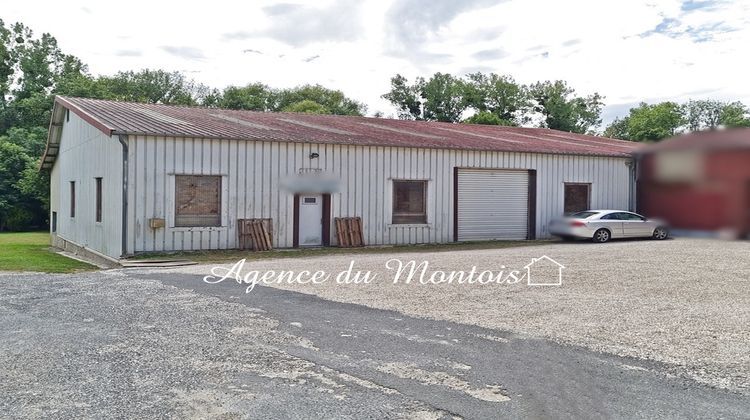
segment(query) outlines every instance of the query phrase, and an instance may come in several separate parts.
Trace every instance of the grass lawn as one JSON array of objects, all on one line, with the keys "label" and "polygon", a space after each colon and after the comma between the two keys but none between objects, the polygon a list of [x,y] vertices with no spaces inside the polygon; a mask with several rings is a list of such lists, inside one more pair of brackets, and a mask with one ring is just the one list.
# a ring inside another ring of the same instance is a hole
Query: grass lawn
[{"label": "grass lawn", "polygon": [[14,232],[12,233],[0,233],[0,271],[28,271],[41,272],[64,273],[95,269],[94,266],[59,255],[49,251],[49,232]]},{"label": "grass lawn", "polygon": [[522,241],[491,241],[437,244],[378,246],[359,248],[310,248],[288,249],[275,249],[270,251],[256,252],[249,250],[190,251],[186,252],[162,253],[153,253],[138,255],[130,259],[132,261],[162,259],[185,259],[202,263],[225,262],[234,262],[243,258],[250,260],[272,259],[349,254],[382,254],[416,252],[446,252],[462,250],[506,248],[511,247],[530,246],[553,243],[551,240],[526,240]]}]

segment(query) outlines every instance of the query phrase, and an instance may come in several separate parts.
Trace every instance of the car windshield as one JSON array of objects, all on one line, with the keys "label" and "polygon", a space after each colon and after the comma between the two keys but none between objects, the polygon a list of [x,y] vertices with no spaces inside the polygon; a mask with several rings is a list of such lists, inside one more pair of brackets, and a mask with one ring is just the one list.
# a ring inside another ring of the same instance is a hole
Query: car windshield
[{"label": "car windshield", "polygon": [[583,211],[575,213],[573,213],[568,217],[585,219],[597,214],[597,212],[589,211]]}]

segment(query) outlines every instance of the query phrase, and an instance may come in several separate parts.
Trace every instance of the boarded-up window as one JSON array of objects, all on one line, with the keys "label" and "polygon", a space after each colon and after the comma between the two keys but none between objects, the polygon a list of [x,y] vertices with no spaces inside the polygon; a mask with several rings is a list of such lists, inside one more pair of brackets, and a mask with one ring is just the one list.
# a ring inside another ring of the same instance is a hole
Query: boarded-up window
[{"label": "boarded-up window", "polygon": [[96,222],[102,222],[102,178],[98,176],[95,180],[95,190],[96,188],[95,195],[96,193],[95,202],[96,202],[95,207],[95,217]]},{"label": "boarded-up window", "polygon": [[392,224],[422,224],[427,223],[426,206],[426,191],[427,181],[404,181],[400,180],[393,182],[393,213]]},{"label": "boarded-up window", "polygon": [[564,214],[570,214],[590,209],[590,184],[572,183],[564,185]]},{"label": "boarded-up window", "polygon": [[70,217],[73,218],[75,217],[75,211],[76,209],[75,204],[76,200],[75,193],[76,192],[75,187],[75,181],[70,181]]},{"label": "boarded-up window", "polygon": [[176,204],[175,215],[175,226],[182,227],[204,227],[221,225],[221,176],[185,175],[176,175],[175,180],[175,200]]}]

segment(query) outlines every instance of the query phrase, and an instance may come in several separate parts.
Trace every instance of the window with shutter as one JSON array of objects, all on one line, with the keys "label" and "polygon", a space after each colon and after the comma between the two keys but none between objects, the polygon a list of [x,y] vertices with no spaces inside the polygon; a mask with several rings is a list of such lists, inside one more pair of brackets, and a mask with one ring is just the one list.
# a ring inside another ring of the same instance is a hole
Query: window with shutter
[{"label": "window with shutter", "polygon": [[411,181],[399,180],[393,182],[393,211],[392,224],[423,224],[427,223],[426,207],[426,193],[427,181]]},{"label": "window with shutter", "polygon": [[175,227],[209,227],[221,225],[221,176],[193,175],[175,175]]},{"label": "window with shutter", "polygon": [[583,211],[590,209],[590,184],[586,183],[566,183],[564,186],[564,214],[570,214]]}]

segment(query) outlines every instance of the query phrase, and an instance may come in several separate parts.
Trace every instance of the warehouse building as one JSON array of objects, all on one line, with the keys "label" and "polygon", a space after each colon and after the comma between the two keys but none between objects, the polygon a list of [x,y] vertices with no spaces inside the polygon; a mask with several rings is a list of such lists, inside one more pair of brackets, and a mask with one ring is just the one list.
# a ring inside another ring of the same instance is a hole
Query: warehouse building
[{"label": "warehouse building", "polygon": [[116,258],[143,252],[189,250],[230,249],[239,247],[238,220],[268,219],[273,247],[334,246],[338,243],[334,218],[360,216],[364,241],[366,245],[436,243],[456,241],[548,238],[547,221],[566,212],[592,208],[634,209],[634,169],[631,156],[634,143],[544,129],[454,124],[343,116],[257,112],[130,103],[76,98],[56,97],[42,168],[51,170],[51,228],[54,244]]}]

